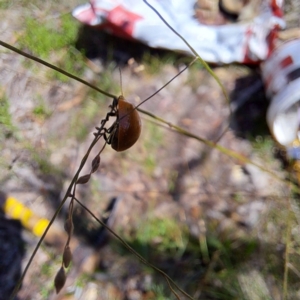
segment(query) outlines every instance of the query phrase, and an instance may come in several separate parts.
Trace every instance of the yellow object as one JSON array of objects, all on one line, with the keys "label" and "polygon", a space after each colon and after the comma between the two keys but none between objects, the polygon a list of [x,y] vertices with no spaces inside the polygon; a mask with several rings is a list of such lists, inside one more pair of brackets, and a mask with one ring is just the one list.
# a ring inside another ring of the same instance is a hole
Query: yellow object
[{"label": "yellow object", "polygon": [[300,161],[298,160],[296,160],[292,162],[292,167],[295,175],[298,182],[299,184],[300,182]]},{"label": "yellow object", "polygon": [[292,143],[288,149],[288,151],[290,150],[294,150],[295,152],[295,154],[291,151],[292,155],[288,155],[288,157],[290,160],[290,171],[291,169],[294,176],[295,176],[298,183],[300,183],[300,160],[298,156],[300,145],[300,141],[299,137],[300,131],[298,131],[297,137]]},{"label": "yellow object", "polygon": [[32,231],[35,235],[39,237],[42,236],[47,227],[49,223],[50,222],[46,219],[40,219],[34,226],[32,230]]},{"label": "yellow object", "polygon": [[49,223],[48,219],[40,218],[34,214],[34,212],[29,209],[16,199],[12,197],[8,196],[4,205],[4,212],[9,216],[14,219],[18,219],[22,224],[25,228],[29,229],[32,233],[39,237],[43,234],[45,230]]}]

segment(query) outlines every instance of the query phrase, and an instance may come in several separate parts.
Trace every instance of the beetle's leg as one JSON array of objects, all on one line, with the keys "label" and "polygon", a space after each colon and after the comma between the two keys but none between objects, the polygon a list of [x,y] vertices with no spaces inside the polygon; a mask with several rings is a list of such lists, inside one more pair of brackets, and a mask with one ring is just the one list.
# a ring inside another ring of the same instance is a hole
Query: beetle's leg
[{"label": "beetle's leg", "polygon": [[106,118],[102,120],[101,121],[101,127],[95,127],[97,131],[97,132],[93,134],[95,135],[100,135],[102,130],[106,128],[103,127],[105,123],[109,120],[109,117],[114,117],[118,115],[114,112],[109,112],[108,114],[107,112]]},{"label": "beetle's leg", "polygon": [[114,135],[116,128],[116,121],[110,128],[106,129],[107,128],[102,128],[102,129],[99,133],[99,131],[93,134],[96,136],[101,135],[102,135],[107,144],[111,144],[112,139]]},{"label": "beetle's leg", "polygon": [[[109,105],[109,108],[111,108],[111,111],[106,115],[105,119],[101,120],[101,125],[105,124],[109,119],[111,117],[116,117],[118,114],[117,106],[118,104],[118,99],[116,98],[114,98],[112,105]],[[99,130],[97,126],[96,128],[98,130]]]},{"label": "beetle's leg", "polygon": [[107,144],[111,144],[111,140],[110,135],[108,137],[106,133],[107,132],[103,132],[103,137]]},{"label": "beetle's leg", "polygon": [[117,122],[114,122],[108,129],[104,127],[105,128],[95,127],[98,131],[94,133],[95,136],[99,136],[102,135],[107,143],[110,144],[112,137],[111,137],[113,132],[115,131],[117,124]]},{"label": "beetle's leg", "polygon": [[[118,115],[117,104],[118,106],[118,99],[116,98],[114,98],[112,105],[109,105],[109,108],[111,108],[111,111],[107,113],[105,119],[101,120],[101,126],[99,127],[95,127],[97,131],[97,132],[94,133],[95,136],[103,135],[103,136],[107,143],[110,143],[111,139],[110,137],[111,133],[115,127],[116,122],[108,129],[104,128],[105,123],[109,120],[110,117],[117,117]],[[108,138],[106,134],[110,134]]]},{"label": "beetle's leg", "polygon": [[103,136],[106,141],[107,139],[107,130],[106,128],[94,127],[98,130],[97,131],[93,133],[95,137],[98,137]]},{"label": "beetle's leg", "polygon": [[[112,111],[108,113],[107,114],[105,118],[106,119],[101,120],[101,125],[105,124],[109,119],[110,117],[114,117],[117,116],[117,113],[113,111]],[[98,129],[97,126],[96,129]]]}]

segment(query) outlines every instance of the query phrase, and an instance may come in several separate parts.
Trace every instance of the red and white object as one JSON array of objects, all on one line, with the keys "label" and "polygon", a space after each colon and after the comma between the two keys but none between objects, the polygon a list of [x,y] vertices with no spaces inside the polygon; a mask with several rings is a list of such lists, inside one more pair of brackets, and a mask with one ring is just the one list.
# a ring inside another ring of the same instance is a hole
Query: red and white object
[{"label": "red and white object", "polygon": [[[285,27],[282,11],[283,0],[263,0],[260,9],[260,15],[248,23],[240,23],[218,26],[201,24],[194,16],[194,10],[195,0],[148,0],[172,27],[185,38],[196,51],[205,61],[219,64],[236,62],[257,64],[266,59],[273,47],[276,32],[281,28]],[[162,48],[192,54],[186,44],[165,25],[159,17],[141,0],[93,0],[86,4],[78,7],[73,12],[73,16],[86,25],[97,26],[119,36],[140,41],[154,48]]]},{"label": "red and white object", "polygon": [[286,43],[277,48],[261,66],[262,74],[266,89],[267,96],[272,99],[267,114],[267,121],[270,129],[274,137],[281,145],[285,146],[289,145],[298,138],[300,119],[300,38]]}]

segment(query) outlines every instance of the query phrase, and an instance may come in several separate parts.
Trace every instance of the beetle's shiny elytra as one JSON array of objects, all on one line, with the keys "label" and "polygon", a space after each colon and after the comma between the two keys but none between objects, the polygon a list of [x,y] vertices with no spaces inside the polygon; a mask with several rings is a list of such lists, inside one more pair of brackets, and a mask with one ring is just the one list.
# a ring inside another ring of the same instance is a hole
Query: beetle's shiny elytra
[{"label": "beetle's shiny elytra", "polygon": [[123,96],[119,96],[117,106],[117,113],[116,128],[113,134],[111,141],[111,146],[114,150],[119,152],[124,151],[128,149],[135,144],[139,137],[141,132],[141,120],[139,115],[136,109],[134,109],[134,106],[125,100]]}]

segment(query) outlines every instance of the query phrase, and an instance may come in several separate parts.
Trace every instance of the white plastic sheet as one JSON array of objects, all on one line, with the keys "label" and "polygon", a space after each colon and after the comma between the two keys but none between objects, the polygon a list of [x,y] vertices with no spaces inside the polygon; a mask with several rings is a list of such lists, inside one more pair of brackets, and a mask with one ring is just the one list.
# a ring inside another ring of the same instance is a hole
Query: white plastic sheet
[{"label": "white plastic sheet", "polygon": [[[166,0],[164,1],[154,0],[148,2],[153,5],[170,25],[185,38],[204,60],[216,64],[237,62],[242,63],[259,63],[267,58],[272,49],[277,30],[285,27],[281,9],[283,0],[267,0],[262,3],[259,16],[254,19],[249,23],[242,24],[238,23],[229,25],[211,26],[201,24],[194,17],[194,10],[195,0]],[[185,43],[166,26],[158,16],[141,0],[94,0],[73,10],[73,16],[83,23],[92,26],[97,26],[108,31],[112,34],[122,37],[137,40],[154,48],[162,48],[192,54],[192,53]]]}]

